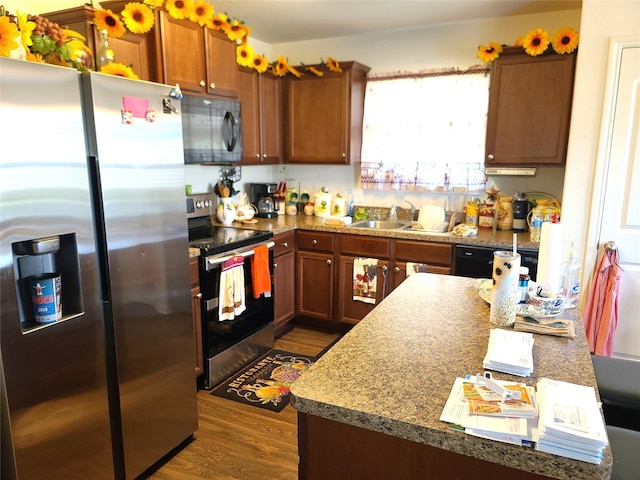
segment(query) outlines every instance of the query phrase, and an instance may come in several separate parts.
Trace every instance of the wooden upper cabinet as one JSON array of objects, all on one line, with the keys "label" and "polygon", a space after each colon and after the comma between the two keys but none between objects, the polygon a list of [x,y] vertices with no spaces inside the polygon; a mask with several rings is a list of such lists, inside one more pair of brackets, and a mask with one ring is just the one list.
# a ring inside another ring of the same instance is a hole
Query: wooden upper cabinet
[{"label": "wooden upper cabinet", "polygon": [[172,85],[178,83],[183,91],[194,93],[236,97],[237,87],[237,71],[235,59],[235,43],[230,41],[223,32],[207,29],[189,20],[180,20],[172,18],[166,11],[158,11],[158,20],[160,31],[161,57],[163,64],[163,82]]},{"label": "wooden upper cabinet", "polygon": [[300,67],[305,74],[302,78],[288,77],[287,82],[286,134],[286,161],[290,163],[331,164],[347,164],[360,161],[362,138],[362,126],[367,72],[370,68],[356,62],[341,62],[342,73],[325,71],[324,77],[318,77]]},{"label": "wooden upper cabinet", "polygon": [[[109,38],[109,44],[115,55],[115,61],[131,67],[141,80],[152,81],[156,82],[160,81],[158,73],[156,57],[157,52],[154,34],[154,29],[145,34],[134,34],[128,31],[120,38]],[[93,16],[95,9],[86,5],[84,6],[43,14],[49,20],[57,23],[62,27],[74,30],[86,37],[86,43],[92,52],[95,60],[97,50],[99,43],[99,32],[97,32],[93,23]],[[101,2],[102,8],[107,8],[116,13],[120,12],[129,1],[105,1]]]},{"label": "wooden upper cabinet", "polygon": [[552,165],[561,166],[565,164],[571,110],[576,54],[559,55],[554,53],[549,53],[535,57],[526,54],[521,47],[511,47],[505,49],[492,66],[487,127],[485,165],[489,167],[498,166],[537,166]]},{"label": "wooden upper cabinet", "polygon": [[238,98],[241,103],[241,110],[243,129],[243,165],[276,164],[282,162],[282,98],[281,91],[282,81],[270,73],[258,74],[255,70],[243,67],[238,67]]}]

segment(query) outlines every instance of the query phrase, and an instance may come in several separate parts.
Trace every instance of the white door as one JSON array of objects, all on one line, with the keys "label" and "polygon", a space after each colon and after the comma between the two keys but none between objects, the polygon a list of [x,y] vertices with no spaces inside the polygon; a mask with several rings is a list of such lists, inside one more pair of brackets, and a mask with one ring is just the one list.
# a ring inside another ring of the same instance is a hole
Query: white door
[{"label": "white door", "polygon": [[605,96],[606,101],[600,149],[605,152],[603,159],[607,164],[607,173],[603,200],[599,244],[614,240],[618,248],[623,273],[620,290],[618,327],[614,339],[613,356],[640,359],[640,81],[640,37],[616,39],[611,41],[608,86]]}]

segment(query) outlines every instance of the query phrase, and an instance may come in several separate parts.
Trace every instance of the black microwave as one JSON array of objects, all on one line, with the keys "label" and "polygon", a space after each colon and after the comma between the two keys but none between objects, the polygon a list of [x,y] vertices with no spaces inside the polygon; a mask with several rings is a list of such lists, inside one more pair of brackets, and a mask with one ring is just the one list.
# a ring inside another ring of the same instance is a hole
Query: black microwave
[{"label": "black microwave", "polygon": [[242,138],[241,109],[240,102],[202,97],[184,95],[182,99],[182,121],[185,164],[227,164],[237,162],[242,159]]}]

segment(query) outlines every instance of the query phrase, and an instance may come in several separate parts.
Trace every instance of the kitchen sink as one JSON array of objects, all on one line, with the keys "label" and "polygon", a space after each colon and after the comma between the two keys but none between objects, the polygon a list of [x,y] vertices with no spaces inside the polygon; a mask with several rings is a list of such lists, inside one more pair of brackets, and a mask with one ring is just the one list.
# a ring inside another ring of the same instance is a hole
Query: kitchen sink
[{"label": "kitchen sink", "polygon": [[374,229],[377,230],[390,230],[399,229],[407,226],[407,222],[402,222],[390,220],[383,221],[379,220],[362,220],[349,225],[350,228]]}]

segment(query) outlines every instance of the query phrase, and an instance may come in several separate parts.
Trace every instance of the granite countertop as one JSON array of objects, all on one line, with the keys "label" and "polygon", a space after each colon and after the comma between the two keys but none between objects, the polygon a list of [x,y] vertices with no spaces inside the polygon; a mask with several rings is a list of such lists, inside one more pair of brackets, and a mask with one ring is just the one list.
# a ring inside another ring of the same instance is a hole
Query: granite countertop
[{"label": "granite countertop", "polygon": [[[396,230],[385,230],[361,229],[344,226],[325,225],[322,218],[314,216],[296,215],[279,215],[271,219],[257,218],[257,224],[246,224],[235,222],[231,225],[238,228],[273,231],[274,235],[296,229],[331,232],[336,233],[345,233],[357,235],[378,236],[397,239],[438,242],[463,245],[487,246],[496,247],[511,247],[513,243],[513,231],[503,231],[499,230],[494,233],[491,229],[479,229],[477,236],[469,237],[459,237],[450,233],[444,234],[435,234]],[[518,233],[518,247],[522,248],[538,250],[539,243],[531,242],[529,232]]]},{"label": "granite countertop", "polygon": [[[479,459],[558,479],[606,479],[610,477],[612,460],[610,447],[606,448],[602,464],[596,465],[536,451],[532,449],[479,438],[451,430],[446,423],[439,420],[455,378],[481,371],[491,328],[498,328],[489,322],[489,306],[478,297],[475,279],[431,274],[415,274],[408,278],[325,354],[292,388],[292,405],[301,412],[422,443]],[[541,376],[597,388],[590,356],[582,323],[573,310],[567,310],[563,317],[576,319],[576,337],[572,339],[535,334],[533,376],[525,379],[496,372],[496,379],[518,381],[534,385]]]}]

